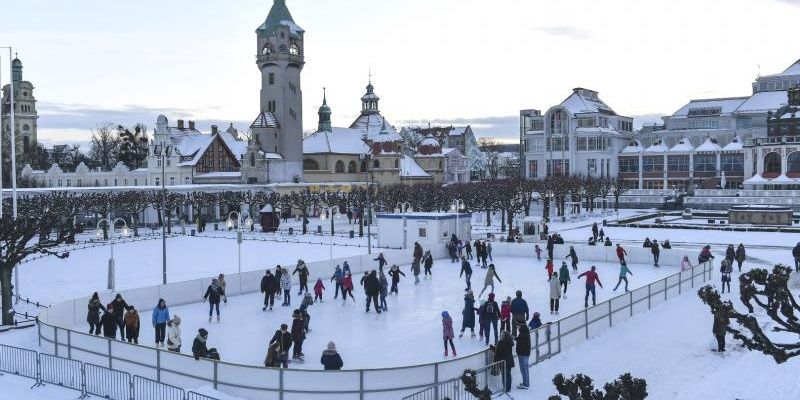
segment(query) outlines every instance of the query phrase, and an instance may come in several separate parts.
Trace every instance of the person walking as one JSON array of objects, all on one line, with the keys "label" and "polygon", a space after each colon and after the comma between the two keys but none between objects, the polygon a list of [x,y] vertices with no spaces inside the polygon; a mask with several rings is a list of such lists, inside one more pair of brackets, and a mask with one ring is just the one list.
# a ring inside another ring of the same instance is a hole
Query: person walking
[{"label": "person walking", "polygon": [[267,270],[262,278],[260,285],[261,292],[264,294],[264,303],[262,311],[266,311],[267,309],[272,310],[274,305],[275,295],[280,289],[280,283],[271,272],[270,270]]},{"label": "person walking", "polygon": [[548,282],[550,290],[550,296],[549,300],[550,308],[550,315],[558,315],[559,307],[559,302],[561,295],[558,273],[554,272],[553,275]]},{"label": "person walking", "polygon": [[594,222],[591,228],[592,234],[594,241],[597,241],[599,235],[599,231],[598,226],[596,222]]},{"label": "person walking", "polygon": [[484,287],[478,296],[481,297],[485,290],[489,287],[491,287],[490,293],[494,293],[495,288],[494,281],[495,277],[499,283],[502,283],[501,279],[497,273],[494,264],[490,264],[486,273],[484,281]]},{"label": "person walking", "polygon": [[320,362],[324,366],[324,370],[340,370],[343,366],[343,361],[336,349],[336,345],[333,341],[329,341],[327,345],[327,349],[323,351]]},{"label": "person walking", "polygon": [[283,268],[279,265],[276,266],[276,271],[274,275],[279,285],[279,289],[277,293],[277,297],[283,302],[285,302],[284,296],[283,295],[283,291],[280,287],[284,273],[283,275]]},{"label": "person walking", "polygon": [[503,330],[500,341],[496,342],[496,345],[490,347],[494,352],[493,362],[504,361],[503,379],[504,387],[506,393],[510,392],[512,387],[512,382],[511,371],[514,366],[513,348],[514,346],[513,340],[510,333]]},{"label": "person walking", "polygon": [[385,266],[388,264],[385,258],[383,252],[379,253],[378,257],[374,259],[374,261],[378,261],[379,270],[380,270]]},{"label": "person walking", "polygon": [[89,325],[89,334],[100,335],[101,333],[101,311],[106,314],[107,310],[100,300],[97,292],[94,292],[87,305],[88,309],[87,317],[87,321]]},{"label": "person walking", "polygon": [[466,329],[470,329],[472,339],[476,336],[474,331],[475,325],[475,316],[477,309],[474,307],[475,303],[473,292],[470,290],[465,293],[464,298],[464,306],[462,310],[462,325],[459,337],[463,337],[464,333]]},{"label": "person walking", "polygon": [[733,261],[734,263],[736,251],[733,245],[734,244],[729,244],[726,249],[726,252],[725,259],[728,260],[731,265],[732,265]]},{"label": "person walking", "polygon": [[536,244],[534,250],[537,257],[537,261],[541,261],[541,257],[542,249],[538,246],[540,245]]},{"label": "person walking", "polygon": [[522,383],[516,389],[525,390],[529,389],[530,382],[529,379],[529,361],[531,353],[531,337],[529,329],[524,320],[522,323],[517,324],[517,329],[518,333],[516,336],[516,352],[522,379]]},{"label": "person walking", "polygon": [[126,312],[129,308],[129,306],[125,300],[123,299],[122,295],[118,293],[115,297],[111,304],[113,304],[115,321],[118,327],[120,335],[120,340],[124,341],[126,340],[125,331],[125,324],[124,317]]},{"label": "person walking", "polygon": [[554,265],[552,260],[550,259],[548,259],[546,263],[545,270],[546,268],[548,278],[547,279],[549,280],[551,278],[554,271]]},{"label": "person walking", "polygon": [[216,308],[217,320],[218,324],[220,321],[220,314],[219,307],[221,300],[222,296],[224,296],[224,291],[215,277],[211,283],[208,287],[203,297],[203,301],[204,303],[207,299],[209,303],[209,311],[208,322],[210,323],[212,319],[214,308]]},{"label": "person walking", "polygon": [[380,310],[384,312],[388,310],[386,299],[389,293],[388,281],[383,271],[380,271],[379,276],[380,294],[379,292],[380,302]]},{"label": "person walking", "polygon": [[741,272],[743,263],[746,259],[746,253],[744,245],[740,243],[737,248],[735,252],[735,259],[737,263],[738,267],[738,271]]},{"label": "person walking", "polygon": [[337,265],[333,274],[330,279],[331,282],[335,282],[335,292],[334,299],[335,301],[338,297],[340,290],[344,297],[344,291],[342,285],[344,278],[344,274],[340,266]]},{"label": "person walking", "polygon": [[432,277],[432,271],[433,259],[431,254],[429,250],[427,251],[426,251],[423,257],[422,262],[424,267],[424,271],[425,279],[429,279],[429,275],[431,279]]},{"label": "person walking", "polygon": [[323,302],[323,292],[325,288],[324,284],[321,278],[318,278],[314,286],[314,299],[315,303],[318,299],[320,301],[318,302]]},{"label": "person walking", "polygon": [[629,268],[627,266],[624,262],[620,264],[619,280],[613,290],[614,291],[616,291],[620,284],[624,281],[625,283],[625,292],[628,292],[628,285],[629,283],[627,277],[628,274],[633,275]]},{"label": "person walking", "polygon": [[478,317],[479,339],[483,340],[485,335],[488,336],[488,332],[489,330],[486,315],[486,305],[487,301],[485,300],[480,303],[478,308],[476,309],[476,313]]},{"label": "person walking", "polygon": [[118,327],[116,320],[115,310],[112,302],[106,305],[104,313],[100,319],[101,324],[103,329],[103,336],[112,339],[116,339],[116,331]]},{"label": "person walking", "polygon": [[417,260],[415,261],[420,262],[423,256],[423,250],[421,246],[418,242],[415,242],[413,248],[413,255],[412,253],[413,260]]},{"label": "person walking", "polygon": [[168,351],[180,353],[182,344],[180,324],[181,320],[179,316],[175,315],[172,319],[168,321],[168,331],[166,347]]},{"label": "person walking", "polygon": [[282,306],[287,307],[291,305],[291,289],[292,285],[291,281],[291,277],[289,274],[288,269],[281,269],[280,284],[281,288],[283,291],[283,301]]},{"label": "person walking", "polygon": [[619,243],[617,243],[616,248],[616,254],[618,258],[620,263],[625,263],[625,256],[627,256],[627,252],[626,251]]},{"label": "person walking", "polygon": [[444,357],[448,357],[448,341],[452,351],[453,357],[457,357],[457,355],[453,340],[454,336],[453,323],[452,319],[447,311],[442,311],[441,315],[442,317],[443,334],[444,348]]},{"label": "person walking", "polygon": [[466,258],[470,260],[474,259],[473,258],[473,254],[472,256],[473,250],[472,246],[470,242],[471,241],[466,240],[465,243]]},{"label": "person walking", "polygon": [[553,255],[555,240],[554,235],[550,235],[549,237],[548,235],[546,247],[548,255],[548,259],[552,260],[554,258]]},{"label": "person walking", "polygon": [[464,277],[466,282],[466,287],[465,291],[471,290],[471,278],[473,271],[469,262],[463,257],[461,259],[461,268],[459,278]]},{"label": "person walking", "polygon": [[562,262],[559,272],[558,276],[560,285],[563,290],[562,298],[567,299],[567,293],[568,285],[571,281],[570,272],[568,267],[566,263]]},{"label": "person walking", "polygon": [[526,301],[523,297],[522,291],[518,290],[515,293],[515,298],[510,302],[511,310],[511,323],[512,335],[516,335],[516,327],[520,322],[524,324],[528,320],[529,314],[529,309],[528,305]]},{"label": "person walking", "polygon": [[800,271],[800,242],[798,242],[796,246],[792,249],[792,254],[794,261],[795,267],[795,271]]},{"label": "person walking", "polygon": [[489,331],[490,327],[493,329],[495,338],[494,342],[497,343],[498,339],[498,322],[499,318],[500,308],[495,299],[494,293],[489,293],[488,300],[485,305],[485,316],[484,316],[486,324],[485,329],[485,342],[488,346],[489,340]]},{"label": "person walking", "polygon": [[298,309],[293,311],[292,318],[291,336],[293,343],[293,356],[292,358],[294,362],[303,362],[304,355],[302,352],[302,346],[305,339],[305,325],[301,311]]},{"label": "person walking", "polygon": [[576,252],[573,246],[570,246],[569,254],[565,257],[567,258],[571,258],[571,262],[572,268],[574,271],[578,271],[578,266],[579,260]]},{"label": "person walking", "polygon": [[365,280],[364,285],[365,292],[366,296],[366,313],[370,312],[370,303],[374,304],[374,308],[379,315],[383,309],[379,305],[378,301],[378,297],[380,294],[380,284],[379,280],[377,276],[377,272],[373,270],[369,274]]},{"label": "person walking", "polygon": [[390,268],[389,273],[391,280],[391,286],[390,293],[399,294],[398,287],[401,274],[404,278],[406,276],[399,268],[396,264]]},{"label": "person walking", "polygon": [[133,305],[130,305],[128,309],[125,313],[124,319],[125,325],[125,333],[128,343],[138,344],[138,340],[140,328],[140,318],[138,312]]},{"label": "person walking", "polygon": [[309,271],[307,267],[305,262],[300,258],[297,263],[296,267],[293,271],[291,275],[298,274],[299,280],[299,287],[300,285],[299,292],[296,294],[299,296],[303,293],[308,291],[308,281]]},{"label": "person walking", "polygon": [[727,332],[727,328],[729,323],[729,319],[724,310],[724,308],[719,308],[713,315],[713,323],[712,332],[717,342],[717,352],[725,352],[725,337]]},{"label": "person walking", "polygon": [[420,260],[413,260],[411,266],[411,271],[413,275],[415,280],[414,284],[417,285],[420,281],[419,276],[421,271],[420,270]]},{"label": "person walking", "polygon": [[586,282],[585,286],[586,290],[585,299],[585,308],[588,308],[588,301],[589,295],[591,292],[593,305],[596,305],[596,295],[595,284],[597,284],[602,288],[603,286],[596,271],[596,267],[592,265],[590,270],[583,273],[578,276],[578,280],[582,277],[586,277]]},{"label": "person walking", "polygon": [[287,324],[281,324],[280,329],[276,331],[269,343],[271,347],[276,343],[275,350],[277,354],[277,359],[275,364],[283,368],[288,368],[288,352],[292,345],[293,339]]},{"label": "person walking", "polygon": [[[492,253],[492,245],[491,241],[488,241],[486,244],[486,256],[488,256],[489,260],[493,262]],[[486,262],[486,261],[484,258],[484,266]]]},{"label": "person walking", "polygon": [[684,256],[682,261],[681,262],[681,271],[684,271],[691,270],[693,267],[690,261],[688,256]]},{"label": "person walking", "polygon": [[509,331],[511,330],[510,326],[511,322],[511,299],[508,295],[507,299],[502,302],[500,308],[500,329],[503,330]]},{"label": "person walking", "polygon": [[657,240],[653,240],[652,243],[651,248],[651,252],[653,256],[654,264],[655,267],[660,267],[658,263],[659,262],[660,252],[660,248]]},{"label": "person walking", "polygon": [[310,306],[314,304],[314,300],[309,292],[306,292],[304,296],[299,309],[304,322],[304,332],[306,333],[310,332],[309,326],[311,318],[307,310]]},{"label": "person walking", "polygon": [[726,285],[729,293],[731,292],[730,286],[732,270],[732,261],[726,258],[720,263],[721,265],[720,269],[721,275],[721,284],[722,288],[721,292],[725,294]]},{"label": "person walking", "polygon": [[342,285],[343,289],[343,306],[346,302],[347,296],[348,294],[354,303],[355,301],[352,292],[354,287],[352,279],[350,272],[346,272]]},{"label": "person walking", "polygon": [[164,347],[166,332],[166,324],[170,319],[170,315],[169,310],[164,299],[159,299],[157,306],[152,310],[152,324],[155,329],[155,339],[156,347]]},{"label": "person walking", "polygon": [[224,274],[220,273],[217,278],[219,284],[222,289],[222,300],[224,304],[227,304],[227,290],[226,292],[227,286]]}]

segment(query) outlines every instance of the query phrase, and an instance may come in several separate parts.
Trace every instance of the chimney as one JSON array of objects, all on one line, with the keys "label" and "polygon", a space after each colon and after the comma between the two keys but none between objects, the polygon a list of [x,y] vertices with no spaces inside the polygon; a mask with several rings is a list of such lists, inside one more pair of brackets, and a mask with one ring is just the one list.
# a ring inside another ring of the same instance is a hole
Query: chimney
[{"label": "chimney", "polygon": [[216,134],[218,133],[218,126],[216,125],[211,125],[211,133],[215,135]]},{"label": "chimney", "polygon": [[177,122],[177,127],[179,130],[183,130],[184,128],[184,120],[182,119],[178,119]]},{"label": "chimney", "polygon": [[187,129],[191,130],[195,130],[195,125],[194,121],[190,120],[189,119],[188,124],[189,128]]}]

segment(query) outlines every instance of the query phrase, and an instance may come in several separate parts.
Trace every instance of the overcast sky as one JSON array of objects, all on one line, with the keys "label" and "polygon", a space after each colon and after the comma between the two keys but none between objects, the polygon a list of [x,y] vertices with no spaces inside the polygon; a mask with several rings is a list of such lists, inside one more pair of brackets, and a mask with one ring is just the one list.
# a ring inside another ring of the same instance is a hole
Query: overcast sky
[{"label": "overcast sky", "polygon": [[[296,23],[306,30],[306,64],[302,78],[305,130],[315,129],[323,86],[327,86],[335,126],[348,126],[356,116],[371,67],[382,114],[394,123],[472,124],[479,135],[514,139],[518,134],[518,111],[527,107],[544,110],[566,98],[574,86],[593,88],[617,113],[637,117],[638,122],[674,112],[691,98],[748,95],[756,75],[780,72],[800,56],[794,43],[800,0],[576,0],[564,1],[494,0],[286,0]],[[23,61],[25,78],[34,83],[38,100],[40,136],[46,142],[88,139],[89,130],[101,121],[129,124],[141,121],[153,127],[157,115],[198,120],[201,127],[232,122],[244,129],[259,111],[260,74],[253,60],[256,50],[254,30],[265,20],[273,0],[141,0],[126,2],[95,0],[29,0],[4,3],[0,45],[14,45]],[[2,53],[4,83],[8,78],[7,54]]]}]

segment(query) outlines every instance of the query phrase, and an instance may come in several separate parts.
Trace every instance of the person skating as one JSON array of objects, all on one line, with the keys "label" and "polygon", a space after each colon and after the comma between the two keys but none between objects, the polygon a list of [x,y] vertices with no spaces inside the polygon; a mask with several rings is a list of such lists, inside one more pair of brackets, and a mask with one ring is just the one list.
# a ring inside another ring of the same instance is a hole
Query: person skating
[{"label": "person skating", "polygon": [[118,326],[116,322],[116,318],[113,303],[108,303],[105,308],[104,312],[100,320],[103,330],[103,336],[107,338],[116,339],[116,333]]},{"label": "person skating", "polygon": [[325,287],[321,278],[318,278],[317,281],[314,286],[314,301],[320,300],[319,301],[319,302],[323,302],[323,292],[325,289]]},{"label": "person skating", "polygon": [[[490,241],[486,243],[486,256],[488,256],[489,260],[493,262],[492,253],[492,246],[491,241]],[[486,262],[484,259],[484,266]]]},{"label": "person skating", "polygon": [[291,278],[287,269],[282,269],[280,279],[280,285],[283,292],[283,301],[282,306],[287,307],[291,305],[291,289],[292,285]]},{"label": "person skating", "polygon": [[656,267],[660,267],[658,263],[659,262],[660,254],[660,247],[657,240],[653,240],[650,247],[654,262],[654,266]]},{"label": "person skating", "polygon": [[343,366],[343,361],[336,349],[336,344],[332,341],[330,341],[327,346],[327,349],[323,351],[320,362],[324,366],[324,370],[340,370]]},{"label": "person skating", "polygon": [[168,307],[167,307],[164,299],[159,299],[157,306],[152,310],[152,324],[155,330],[155,342],[157,347],[164,347],[166,332],[166,324],[170,319],[170,315]]},{"label": "person skating", "polygon": [[721,280],[721,284],[722,288],[721,293],[725,293],[725,288],[727,287],[729,294],[731,291],[730,286],[732,270],[732,261],[726,258],[720,264]]},{"label": "person skating", "polygon": [[114,310],[114,314],[120,335],[120,340],[125,341],[125,323],[124,318],[125,312],[129,309],[129,305],[118,292],[115,297],[111,304],[113,305]]},{"label": "person skating", "polygon": [[422,261],[424,268],[424,274],[426,279],[432,278],[432,272],[433,258],[430,252],[431,251],[426,251],[424,254]]},{"label": "person skating", "polygon": [[455,244],[451,242],[447,242],[449,243],[446,243],[446,247],[451,260],[451,263],[455,263],[458,261],[457,252],[455,246]]},{"label": "person skating", "polygon": [[599,235],[598,236],[600,241],[604,241],[603,240],[606,236],[603,228],[601,227],[599,231]]},{"label": "person skating", "polygon": [[548,259],[545,266],[546,272],[547,272],[548,280],[551,278],[554,271],[554,265],[552,260]]},{"label": "person skating", "polygon": [[412,254],[413,259],[420,262],[423,256],[423,250],[421,246],[418,242],[415,242],[413,248],[413,256]]},{"label": "person skating", "polygon": [[681,262],[681,271],[684,271],[691,270],[693,267],[690,261],[688,256],[684,256],[682,261]]},{"label": "person skating", "polygon": [[380,299],[380,310],[384,312],[388,310],[386,299],[389,293],[388,280],[382,270],[379,274],[379,279],[380,291],[379,295]]},{"label": "person skating", "polygon": [[217,278],[219,284],[222,289],[222,300],[224,304],[227,304],[227,283],[226,283],[224,274],[220,273]]},{"label": "person skating", "polygon": [[334,299],[337,300],[340,290],[344,297],[344,290],[342,285],[344,278],[344,274],[340,266],[337,265],[333,274],[330,279],[331,282],[335,282],[335,292]]},{"label": "person skating", "polygon": [[484,339],[484,335],[489,331],[487,322],[486,313],[486,305],[487,301],[485,300],[480,303],[480,304],[476,311],[478,318],[479,339],[482,340]]},{"label": "person skating", "polygon": [[516,324],[520,323],[520,322],[524,324],[527,320],[529,316],[529,309],[528,305],[526,301],[523,297],[522,291],[518,290],[515,293],[515,298],[510,302],[511,310],[511,323],[512,335],[516,335]]},{"label": "person skating", "polygon": [[299,309],[304,322],[304,330],[306,333],[310,332],[309,326],[311,317],[308,312],[308,307],[314,304],[314,300],[309,292],[306,292],[304,296]]},{"label": "person skating", "polygon": [[347,261],[343,261],[342,266],[342,272],[343,274],[349,272],[352,274],[351,269]]},{"label": "person skating", "polygon": [[346,272],[342,285],[343,289],[343,304],[347,303],[346,302],[347,296],[348,294],[354,303],[355,301],[352,293],[354,286],[350,272]]},{"label": "person skating", "polygon": [[795,271],[800,271],[800,242],[798,242],[796,246],[792,249],[792,254],[794,261],[795,267]]},{"label": "person skating", "polygon": [[453,340],[454,336],[453,323],[452,319],[447,311],[442,311],[441,315],[442,317],[443,332],[444,350],[444,356],[448,358],[448,341],[453,355],[455,358],[457,355]]},{"label": "person skating", "polygon": [[168,321],[168,330],[166,347],[168,351],[180,353],[181,351],[182,340],[181,335],[181,330],[180,326],[181,320],[179,316],[175,315],[172,319]]},{"label": "person skating", "polygon": [[534,249],[537,257],[537,261],[541,261],[541,257],[542,249],[538,246],[540,245],[536,244]]},{"label": "person skating", "polygon": [[724,310],[724,308],[716,310],[718,311],[713,314],[713,323],[712,332],[717,342],[717,352],[725,352],[725,338],[727,331],[727,327],[729,323],[729,319]]},{"label": "person skating", "polygon": [[576,252],[573,246],[570,246],[569,254],[565,257],[567,258],[571,258],[571,262],[572,268],[574,271],[578,271],[578,266],[579,260]]},{"label": "person skating", "polygon": [[504,387],[506,393],[510,392],[512,387],[512,380],[511,371],[514,366],[514,362],[513,351],[514,343],[510,333],[502,331],[500,340],[496,342],[496,346],[489,346],[494,352],[493,362],[504,361]]},{"label": "person skating", "polygon": [[390,293],[399,294],[398,287],[401,274],[404,278],[406,276],[399,268],[396,264],[390,268],[389,273],[391,280],[391,286]]},{"label": "person skating", "polygon": [[303,362],[302,346],[305,339],[305,330],[304,328],[305,324],[300,309],[293,311],[292,318],[291,335],[293,343],[293,354],[292,358],[294,362]]},{"label": "person skating", "polygon": [[616,291],[620,284],[624,281],[625,283],[625,292],[628,292],[628,281],[627,276],[628,274],[633,275],[629,268],[627,266],[624,262],[620,264],[619,280],[613,290],[614,291]]},{"label": "person skating", "polygon": [[270,270],[267,270],[262,278],[260,285],[261,292],[264,294],[264,305],[261,311],[266,311],[267,309],[272,310],[274,305],[275,295],[280,289],[280,284],[276,277],[272,274]]},{"label": "person skating", "polygon": [[465,241],[465,245],[466,257],[467,259],[472,260],[473,258],[473,254],[472,256],[473,251],[471,243],[469,241]]},{"label": "person skating", "polygon": [[130,305],[128,309],[125,313],[124,319],[125,325],[125,333],[128,343],[138,344],[138,340],[140,328],[140,318],[138,312],[133,305]]},{"label": "person skating", "polygon": [[563,290],[562,298],[567,299],[567,292],[568,286],[571,281],[570,272],[568,267],[566,263],[562,261],[562,264],[560,268],[558,278],[559,276],[559,282]]},{"label": "person skating", "polygon": [[619,243],[617,243],[616,248],[616,254],[618,258],[620,263],[625,263],[625,256],[627,256],[627,252],[626,251]]},{"label": "person skating", "polygon": [[646,237],[642,247],[645,248],[650,248],[652,245],[652,243],[648,237]]},{"label": "person skating", "polygon": [[382,252],[380,253],[379,253],[378,257],[374,259],[374,261],[378,261],[379,270],[381,269],[388,264]]},{"label": "person skating", "polygon": [[488,346],[489,340],[489,331],[490,327],[493,329],[495,338],[494,341],[496,344],[498,340],[498,325],[499,315],[500,309],[498,304],[495,300],[495,296],[494,293],[489,293],[488,300],[485,304],[485,316],[484,316],[486,324],[485,327],[485,342]]},{"label": "person skating", "polygon": [[599,285],[602,289],[603,286],[596,271],[596,267],[592,265],[590,270],[583,273],[578,276],[578,279],[585,276],[586,278],[586,282],[585,289],[586,287],[585,302],[585,308],[588,308],[588,301],[589,295],[591,292],[593,305],[596,305],[596,296],[595,283]]},{"label": "person skating", "polygon": [[471,277],[473,272],[470,264],[463,256],[461,259],[461,268],[459,278],[464,277],[466,282],[466,287],[465,291],[471,289]]},{"label": "person skating", "polygon": [[301,258],[297,263],[296,267],[293,271],[291,275],[298,274],[299,278],[299,284],[300,288],[297,294],[298,296],[305,292],[308,292],[308,281],[309,271],[305,263]]},{"label": "person skating", "polygon": [[207,345],[208,335],[208,331],[203,328],[198,329],[198,334],[194,339],[192,347],[192,353],[196,359],[194,360],[199,360],[201,358],[205,358],[213,360],[221,360],[217,349],[215,348],[208,349]]},{"label": "person skating", "polygon": [[550,315],[558,315],[559,307],[559,302],[561,295],[560,285],[559,280],[558,273],[554,272],[553,275],[548,282],[550,290],[549,302],[550,306]]},{"label": "person skating", "polygon": [[287,324],[281,324],[280,329],[275,332],[269,343],[270,345],[277,344],[276,348],[278,356],[276,362],[276,364],[284,368],[288,368],[288,352],[292,345],[293,339]]},{"label": "person skating", "polygon": [[217,322],[221,321],[220,320],[220,314],[219,307],[221,300],[222,296],[224,296],[224,291],[215,277],[211,283],[208,287],[203,297],[203,301],[204,303],[207,299],[209,303],[209,312],[208,321],[211,322],[214,309],[216,308]]},{"label": "person skating", "polygon": [[470,329],[471,333],[471,337],[475,338],[475,315],[477,310],[474,306],[475,304],[475,300],[471,290],[465,293],[464,298],[464,307],[462,310],[462,325],[459,337],[463,337],[464,333],[466,329]]},{"label": "person skating", "polygon": [[494,281],[495,277],[500,284],[502,281],[495,269],[494,264],[490,264],[486,273],[484,281],[484,287],[478,296],[481,297],[485,290],[489,287],[491,287],[490,293],[494,293],[495,288]]},{"label": "person skating", "polygon": [[502,301],[500,308],[500,329],[503,330],[510,331],[511,317],[511,299],[509,295],[506,300]]},{"label": "person skating", "polygon": [[87,317],[87,321],[89,325],[89,334],[100,335],[101,333],[101,312],[106,313],[107,311],[100,300],[97,292],[94,292],[87,305],[88,310]]},{"label": "person skating", "polygon": [[518,389],[525,390],[529,389],[529,360],[531,352],[531,339],[530,330],[523,320],[522,323],[517,324],[518,332],[516,336],[516,351],[522,380],[521,384],[517,386]]},{"label": "person skating", "polygon": [[373,270],[369,274],[365,280],[364,284],[364,288],[366,296],[366,312],[370,312],[370,304],[372,303],[377,313],[380,314],[382,310],[381,306],[379,306],[378,298],[380,294],[380,282],[377,276],[377,272]]},{"label": "person skating", "polygon": [[599,235],[599,231],[598,226],[596,222],[594,222],[591,228],[592,234],[594,241],[597,241]]},{"label": "person skating", "polygon": [[553,255],[555,240],[554,235],[550,235],[549,237],[548,235],[546,247],[548,255],[548,259],[552,260],[554,258]]},{"label": "person skating", "polygon": [[725,259],[729,261],[730,265],[732,266],[734,261],[736,257],[736,251],[733,245],[734,244],[729,244],[726,249]]},{"label": "person skating", "polygon": [[743,263],[746,259],[746,253],[744,245],[740,243],[737,248],[735,252],[735,259],[737,263],[738,267],[738,271],[741,272]]},{"label": "person skating", "polygon": [[420,270],[420,260],[413,260],[411,266],[411,271],[413,275],[415,280],[414,284],[416,285],[420,283],[419,276],[421,271]]},{"label": "person skating", "polygon": [[279,284],[279,289],[277,293],[276,294],[279,299],[283,302],[285,302],[285,300],[283,295],[283,291],[280,287],[282,281],[283,273],[283,268],[279,265],[277,265],[276,268],[274,275],[276,279]]},{"label": "person skating", "polygon": [[542,323],[540,317],[540,313],[538,312],[534,312],[534,313],[529,323],[527,324],[531,331],[537,329],[542,326]]}]

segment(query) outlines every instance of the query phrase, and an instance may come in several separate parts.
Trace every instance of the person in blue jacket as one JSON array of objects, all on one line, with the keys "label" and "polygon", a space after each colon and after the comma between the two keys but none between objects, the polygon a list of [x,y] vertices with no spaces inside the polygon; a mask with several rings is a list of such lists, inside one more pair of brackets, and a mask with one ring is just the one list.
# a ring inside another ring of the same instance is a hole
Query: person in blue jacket
[{"label": "person in blue jacket", "polygon": [[516,298],[511,301],[511,309],[512,319],[511,323],[512,327],[512,335],[516,337],[517,332],[517,328],[520,323],[523,324],[528,320],[529,316],[529,308],[527,303],[522,297],[522,291],[517,290],[515,294]]},{"label": "person in blue jacket", "polygon": [[155,329],[155,342],[157,347],[164,347],[166,332],[166,325],[170,318],[170,314],[164,299],[159,299],[158,305],[152,310],[152,323]]}]

